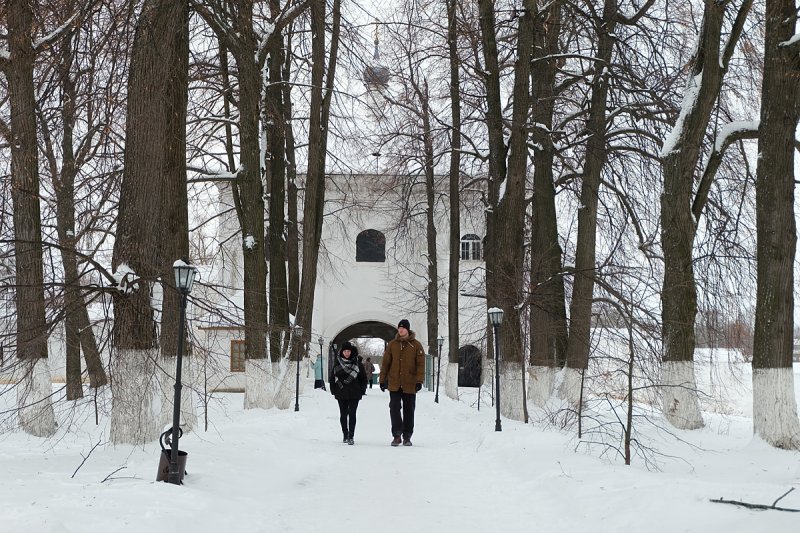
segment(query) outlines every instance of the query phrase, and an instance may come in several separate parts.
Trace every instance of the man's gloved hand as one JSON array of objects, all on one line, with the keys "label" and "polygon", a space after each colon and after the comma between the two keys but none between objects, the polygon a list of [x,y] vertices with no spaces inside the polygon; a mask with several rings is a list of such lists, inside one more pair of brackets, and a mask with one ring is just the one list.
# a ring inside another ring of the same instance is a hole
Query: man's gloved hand
[{"label": "man's gloved hand", "polygon": [[380,383],[380,388],[382,392],[385,392],[387,390],[387,386],[386,383]]},{"label": "man's gloved hand", "polygon": [[416,383],[415,388],[418,393],[422,388],[422,383]]}]

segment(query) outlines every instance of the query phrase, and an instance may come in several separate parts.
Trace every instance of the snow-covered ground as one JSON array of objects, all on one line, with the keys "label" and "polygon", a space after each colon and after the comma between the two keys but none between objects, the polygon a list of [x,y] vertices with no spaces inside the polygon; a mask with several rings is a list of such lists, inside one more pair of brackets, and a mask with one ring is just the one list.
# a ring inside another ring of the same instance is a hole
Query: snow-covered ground
[{"label": "snow-covered ground", "polygon": [[[55,439],[38,439],[4,427],[0,440],[0,533],[189,532],[206,533],[410,531],[467,532],[712,532],[797,531],[800,514],[777,511],[758,511],[708,501],[717,497],[770,505],[791,488],[798,488],[779,501],[777,506],[800,509],[800,454],[771,448],[753,437],[751,421],[734,405],[725,413],[705,413],[706,429],[671,434],[641,421],[638,434],[656,449],[649,464],[638,455],[628,467],[604,445],[579,446],[573,429],[561,431],[537,422],[526,424],[503,419],[502,433],[494,431],[495,410],[486,404],[478,413],[471,398],[458,402],[424,391],[419,394],[413,447],[390,448],[388,394],[372,388],[360,405],[354,447],[342,444],[336,403],[330,393],[312,388],[313,373],[300,396],[300,411],[242,410],[242,394],[224,393],[211,403],[209,431],[193,431],[181,439],[181,449],[188,450],[187,476],[183,487],[155,481],[160,450],[157,443],[141,447],[107,445],[108,418],[95,427],[93,411],[63,421]],[[738,396],[745,410],[749,405],[748,392]],[[532,410],[533,420],[545,416]]]}]

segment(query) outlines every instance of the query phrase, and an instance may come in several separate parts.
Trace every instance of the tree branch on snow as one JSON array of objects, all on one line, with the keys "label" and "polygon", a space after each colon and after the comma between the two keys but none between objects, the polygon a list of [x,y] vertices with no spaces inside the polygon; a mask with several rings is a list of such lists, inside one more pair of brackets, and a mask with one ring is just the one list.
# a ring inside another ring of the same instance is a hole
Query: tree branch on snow
[{"label": "tree branch on snow", "polygon": [[91,455],[94,450],[101,444],[101,440],[98,440],[92,447],[86,455],[81,454],[83,458],[83,459],[71,476],[71,478],[74,478],[78,471],[85,463]]},{"label": "tree branch on snow", "polygon": [[730,500],[726,500],[723,498],[709,500],[714,503],[722,503],[735,505],[745,507],[750,509],[769,510],[774,510],[790,512],[800,512],[800,509],[791,508],[777,507],[776,504],[782,499],[794,490],[794,486],[774,501],[772,505],[757,504],[746,502]]}]

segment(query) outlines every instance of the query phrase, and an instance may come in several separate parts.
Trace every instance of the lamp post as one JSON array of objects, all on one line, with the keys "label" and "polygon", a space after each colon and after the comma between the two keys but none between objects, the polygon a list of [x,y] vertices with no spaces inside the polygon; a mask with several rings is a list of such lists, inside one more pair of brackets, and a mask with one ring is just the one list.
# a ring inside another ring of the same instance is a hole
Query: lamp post
[{"label": "lamp post", "polygon": [[440,335],[437,340],[438,340],[438,349],[437,356],[438,360],[437,365],[436,390],[435,399],[435,403],[438,403],[439,399],[439,390],[440,378],[441,360],[442,348],[444,340],[444,337]]},{"label": "lamp post", "polygon": [[174,392],[173,419],[171,443],[171,449],[168,478],[168,482],[177,485],[181,484],[178,464],[179,432],[182,384],[181,379],[186,307],[188,295],[191,291],[197,271],[195,267],[181,260],[176,260],[173,265],[176,286],[181,295],[180,304],[179,324]]},{"label": "lamp post", "polygon": [[321,388],[326,391],[325,382],[323,362],[323,354],[324,336],[319,336],[318,341],[320,347],[319,366],[318,364],[319,370],[319,377],[321,384]]},{"label": "lamp post", "polygon": [[[300,345],[297,350],[296,371],[296,395],[295,412],[299,411],[299,381],[300,369],[301,349],[302,345]],[[293,338],[302,340],[302,336],[303,330],[301,326],[295,326]]]},{"label": "lamp post", "polygon": [[503,310],[494,306],[487,311],[493,327],[495,346],[495,389],[496,418],[495,431],[502,431],[500,415],[500,380],[499,357],[499,340],[498,331],[503,319]]}]

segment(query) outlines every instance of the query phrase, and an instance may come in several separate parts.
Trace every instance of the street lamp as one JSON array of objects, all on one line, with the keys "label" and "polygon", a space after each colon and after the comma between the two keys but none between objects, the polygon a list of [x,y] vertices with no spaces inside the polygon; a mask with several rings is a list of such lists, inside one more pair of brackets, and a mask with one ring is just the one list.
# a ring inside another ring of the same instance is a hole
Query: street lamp
[{"label": "street lamp", "polygon": [[182,382],[181,384],[182,362],[187,298],[191,290],[197,271],[195,267],[182,260],[176,260],[173,265],[176,286],[181,295],[180,306],[176,369],[174,390],[173,421],[171,443],[171,449],[168,478],[168,482],[174,484],[181,484],[178,464],[179,432]]},{"label": "street lamp", "polygon": [[495,400],[496,406],[496,420],[495,431],[502,431],[500,416],[500,392],[499,359],[499,340],[498,331],[503,319],[503,310],[496,307],[488,309],[488,314],[493,327],[495,346],[495,384],[496,396]]},{"label": "street lamp", "polygon": [[323,354],[324,336],[319,336],[318,341],[320,348],[319,364],[317,365],[319,369],[319,374],[320,388],[326,391],[325,383],[323,361]]},{"label": "street lamp", "polygon": [[442,348],[444,340],[444,337],[440,335],[437,340],[438,340],[438,350],[437,355],[438,359],[437,366],[436,392],[435,397],[435,403],[438,403],[439,399],[439,390],[440,378],[441,360]]},{"label": "street lamp", "polygon": [[[301,351],[302,345],[299,345],[297,350],[296,377],[296,395],[295,412],[299,411],[299,383],[300,367]],[[294,339],[298,339],[302,342],[302,336],[303,330],[301,326],[295,326],[294,331]]]}]

